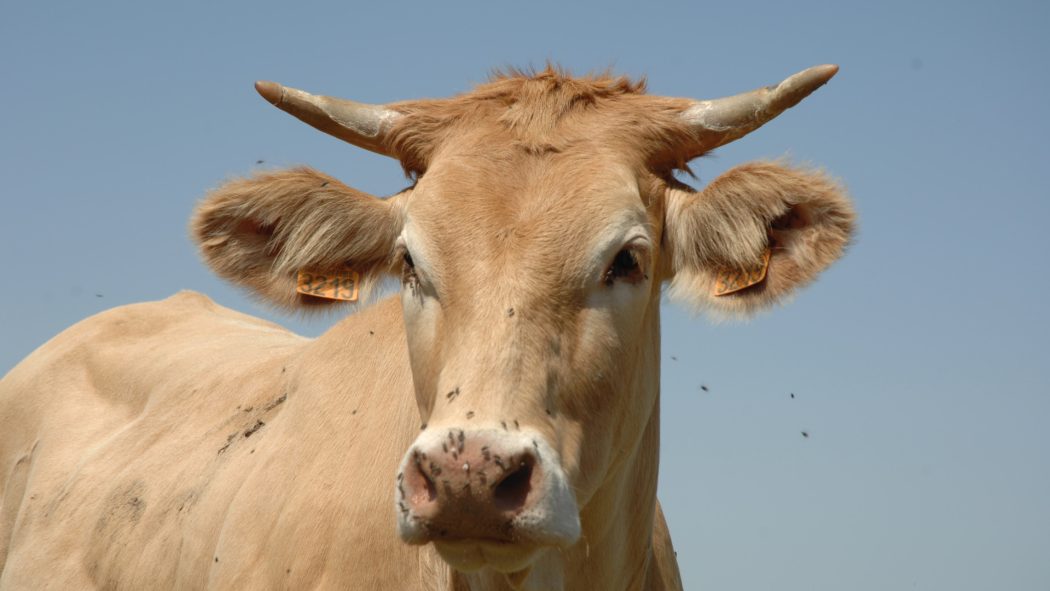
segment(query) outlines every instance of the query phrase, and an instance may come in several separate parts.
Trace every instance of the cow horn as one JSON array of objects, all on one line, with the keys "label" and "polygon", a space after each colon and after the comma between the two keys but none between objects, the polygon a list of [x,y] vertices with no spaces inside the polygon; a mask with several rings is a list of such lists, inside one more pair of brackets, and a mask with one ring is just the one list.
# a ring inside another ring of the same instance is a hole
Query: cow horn
[{"label": "cow horn", "polygon": [[804,70],[789,77],[776,86],[770,86],[734,96],[712,100],[696,101],[681,113],[681,117],[694,128],[700,144],[699,149],[703,152],[731,142],[753,131],[800,101],[832,78],[838,71],[838,65],[820,65]]},{"label": "cow horn", "polygon": [[401,114],[382,105],[373,105],[332,97],[315,95],[268,81],[257,81],[254,86],[260,95],[269,102],[319,130],[357,146],[382,155],[397,157],[387,142],[386,136]]}]

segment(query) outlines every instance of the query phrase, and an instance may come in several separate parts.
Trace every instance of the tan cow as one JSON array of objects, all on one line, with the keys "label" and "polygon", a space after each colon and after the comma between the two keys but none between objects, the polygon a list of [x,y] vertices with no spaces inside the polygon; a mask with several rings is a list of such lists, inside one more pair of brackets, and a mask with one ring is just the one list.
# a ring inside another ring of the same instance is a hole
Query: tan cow
[{"label": "tan cow", "polygon": [[697,193],[671,176],[691,159],[759,127],[827,81],[837,68],[820,65],[775,86],[713,102],[646,96],[642,85],[608,77],[575,79],[554,70],[503,75],[460,97],[374,106],[312,95],[268,82],[256,85],[266,99],[312,125],[364,148],[398,158],[415,180],[410,189],[380,200],[307,168],[271,172],[228,183],[208,195],[195,214],[192,229],[205,259],[217,273],[282,307],[323,307],[366,295],[385,276],[401,277],[401,293],[350,315],[314,341],[186,292],[160,302],[121,307],[80,322],[37,350],[0,381],[0,585],[1,589],[532,589],[681,589],[676,560],[656,495],[659,429],[659,307],[663,287],[688,304],[726,314],[747,314],[767,306],[809,281],[842,253],[852,234],[853,213],[840,188],[821,173],[756,162],[730,170]]}]

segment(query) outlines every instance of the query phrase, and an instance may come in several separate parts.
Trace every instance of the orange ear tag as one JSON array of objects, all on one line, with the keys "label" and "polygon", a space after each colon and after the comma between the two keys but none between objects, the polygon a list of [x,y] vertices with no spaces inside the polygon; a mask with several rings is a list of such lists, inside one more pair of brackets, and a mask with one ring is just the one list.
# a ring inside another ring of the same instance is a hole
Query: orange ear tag
[{"label": "orange ear tag", "polygon": [[713,291],[713,296],[724,296],[738,292],[762,282],[766,277],[771,256],[771,249],[767,247],[764,252],[761,266],[753,269],[740,271],[721,271],[717,277]]},{"label": "orange ear tag", "polygon": [[298,272],[296,293],[328,299],[351,302],[358,300],[360,274],[352,269],[346,269],[344,273],[336,274],[324,273],[302,270]]}]

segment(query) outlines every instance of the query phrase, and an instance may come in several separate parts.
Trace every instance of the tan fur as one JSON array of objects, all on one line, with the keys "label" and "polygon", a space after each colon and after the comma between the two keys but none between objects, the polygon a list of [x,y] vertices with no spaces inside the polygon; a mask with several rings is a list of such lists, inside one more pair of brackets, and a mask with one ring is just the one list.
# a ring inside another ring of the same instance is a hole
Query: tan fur
[{"label": "tan fur", "polygon": [[[400,590],[681,589],[677,563],[656,493],[659,452],[659,309],[662,285],[692,304],[731,313],[752,313],[807,282],[842,253],[852,232],[853,213],[840,188],[824,175],[764,162],[739,166],[698,192],[673,181],[670,172],[698,154],[692,131],[676,117],[687,101],[643,95],[645,85],[607,76],[577,79],[552,68],[538,74],[506,74],[460,98],[393,104],[405,116],[394,131],[393,148],[418,182],[392,199],[378,200],[308,168],[278,171],[229,182],[210,193],[195,212],[191,230],[206,262],[220,275],[285,309],[322,304],[294,293],[299,269],[334,270],[349,265],[363,274],[365,292],[385,276],[403,275],[402,295],[359,310],[312,342],[190,294],[109,311],[74,326],[38,350],[0,382],[0,589],[37,588],[44,579],[55,588],[174,589],[393,589]],[[556,454],[578,504],[582,535],[574,544],[541,549],[523,571],[461,573],[447,567],[431,546],[405,546],[395,535],[394,478],[400,459],[422,429],[465,424],[519,424],[542,436]],[[775,249],[767,281],[736,295],[712,299],[710,287],[719,269],[751,266],[768,244]],[[621,248],[635,253],[639,266],[628,278],[610,275]],[[416,270],[402,267],[404,254],[411,254]]]}]

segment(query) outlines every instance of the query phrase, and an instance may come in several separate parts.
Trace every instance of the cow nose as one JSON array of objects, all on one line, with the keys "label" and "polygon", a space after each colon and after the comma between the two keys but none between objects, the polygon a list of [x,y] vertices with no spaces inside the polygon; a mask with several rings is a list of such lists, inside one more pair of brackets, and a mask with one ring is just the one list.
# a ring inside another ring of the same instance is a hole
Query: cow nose
[{"label": "cow nose", "polygon": [[580,535],[579,510],[574,493],[556,452],[540,435],[528,429],[510,431],[492,428],[469,431],[453,428],[430,428],[419,435],[402,460],[395,496],[400,537],[408,543],[421,544],[432,542],[491,542],[519,544],[525,546],[567,546],[576,542]]},{"label": "cow nose", "polygon": [[544,468],[538,457],[538,446],[530,447],[515,438],[499,437],[489,433],[470,433],[456,429],[449,429],[439,442],[432,440],[418,444],[410,450],[400,477],[399,490],[401,497],[399,508],[424,524],[431,539],[485,539],[505,541],[513,539],[513,520],[538,502],[538,493],[545,477]]}]

